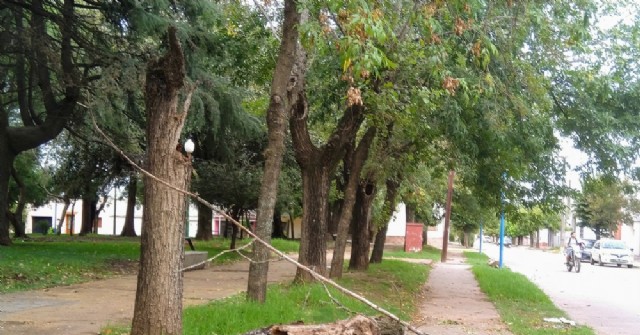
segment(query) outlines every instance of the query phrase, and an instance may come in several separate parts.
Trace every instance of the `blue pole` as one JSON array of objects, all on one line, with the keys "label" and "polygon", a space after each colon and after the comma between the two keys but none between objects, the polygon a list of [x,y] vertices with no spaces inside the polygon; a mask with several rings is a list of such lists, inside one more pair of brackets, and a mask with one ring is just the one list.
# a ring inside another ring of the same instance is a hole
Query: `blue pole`
[{"label": "blue pole", "polygon": [[481,220],[480,225],[480,234],[479,249],[479,253],[482,253],[483,234],[483,224]]},{"label": "blue pole", "polygon": [[[499,260],[499,268],[502,268],[503,264],[504,239],[505,223],[504,218],[504,200],[505,196],[504,191],[504,186],[503,189],[501,193],[501,207],[500,228],[500,239]],[[506,173],[507,172],[503,173],[503,180],[507,179],[506,178]]]}]

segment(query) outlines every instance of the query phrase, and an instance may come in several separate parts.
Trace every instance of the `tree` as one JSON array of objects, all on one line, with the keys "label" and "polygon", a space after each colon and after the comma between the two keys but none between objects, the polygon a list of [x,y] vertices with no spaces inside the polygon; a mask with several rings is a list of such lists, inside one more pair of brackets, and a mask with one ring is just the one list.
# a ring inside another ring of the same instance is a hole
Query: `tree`
[{"label": "tree", "polygon": [[602,236],[611,236],[617,229],[619,224],[633,224],[633,216],[639,212],[638,201],[633,198],[634,194],[628,184],[619,181],[605,176],[597,178],[586,178],[583,184],[583,190],[576,199],[575,212],[581,226],[587,227],[594,231],[597,240]]},{"label": "tree", "polygon": [[127,205],[125,217],[125,220],[120,236],[124,236],[133,237],[137,236],[135,229],[134,217],[135,213],[135,207],[137,204],[138,182],[138,178],[137,173],[132,171],[129,176],[129,179],[127,185]]},{"label": "tree", "polygon": [[[138,335],[182,334],[182,294],[183,276],[180,270],[184,256],[183,240],[185,224],[183,218],[186,202],[183,194],[167,187],[151,177],[145,176],[145,184],[140,268],[138,276],[134,314],[131,334]],[[167,53],[160,58],[149,62],[146,76],[145,97],[147,120],[146,134],[147,138],[147,158],[145,165],[150,174],[181,189],[186,189],[190,179],[191,169],[191,159],[178,151],[180,134],[186,118],[193,88],[188,88],[183,100],[182,111],[178,106],[180,100],[179,95],[185,84],[185,60],[175,27],[170,27],[167,36]]]},{"label": "tree", "polygon": [[16,158],[12,171],[8,195],[8,207],[7,214],[9,217],[9,221],[14,228],[15,237],[25,237],[24,209],[28,203],[37,206],[44,204],[47,198],[45,187],[49,178],[48,174],[44,170],[40,168],[37,161],[38,157],[36,150],[29,150]]},{"label": "tree", "polygon": [[[265,163],[258,202],[256,225],[256,232],[257,237],[269,243],[272,230],[271,222],[277,196],[277,189],[284,148],[284,139],[286,135],[287,117],[290,109],[300,103],[296,85],[302,85],[297,79],[298,73],[292,72],[297,59],[298,37],[298,27],[301,17],[295,0],[285,0],[284,15],[281,43],[271,86],[270,102],[267,112],[268,141],[265,153]],[[266,290],[269,249],[257,242],[253,247],[253,256],[255,261],[250,264],[247,295],[249,299],[264,303],[266,296]]]},{"label": "tree", "polygon": [[[78,103],[82,96],[81,90],[92,78],[94,65],[102,62],[86,59],[92,55],[83,51],[99,32],[90,30],[78,21],[77,6],[73,0],[46,4],[41,0],[19,2],[2,2],[3,13],[1,23],[5,32],[0,42],[5,46],[0,57],[7,61],[8,66],[3,68],[1,75],[2,86],[11,93],[3,96],[0,111],[0,245],[10,245],[7,216],[7,193],[12,167],[16,156],[30,149],[36,148],[56,137],[71,120],[82,115],[76,113]],[[19,113],[19,123],[9,123],[10,116],[15,112]],[[103,50],[100,46],[93,50]]]}]

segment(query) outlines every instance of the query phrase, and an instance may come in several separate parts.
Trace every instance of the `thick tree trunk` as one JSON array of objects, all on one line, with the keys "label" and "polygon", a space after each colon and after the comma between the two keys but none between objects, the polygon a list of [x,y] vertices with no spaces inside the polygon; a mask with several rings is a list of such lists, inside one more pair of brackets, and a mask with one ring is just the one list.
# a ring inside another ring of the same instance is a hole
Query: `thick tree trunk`
[{"label": "thick tree trunk", "polygon": [[17,171],[12,166],[12,176],[19,190],[19,197],[17,205],[14,214],[8,211],[9,219],[11,223],[14,228],[14,238],[22,238],[27,237],[25,229],[25,223],[23,220],[23,214],[26,204],[26,187],[21,178],[17,173]]},{"label": "thick tree trunk", "polygon": [[127,205],[124,224],[122,230],[120,234],[121,236],[136,237],[137,235],[135,228],[135,209],[137,197],[137,188],[138,178],[136,173],[132,172],[129,178],[129,182],[127,186]]},{"label": "thick tree trunk", "polygon": [[[232,250],[236,249],[236,243],[239,229],[237,225],[231,222],[227,223],[230,224],[232,228],[231,237],[231,241],[229,249]],[[240,209],[239,208],[233,207],[231,211],[231,215],[232,219],[236,221],[241,223],[240,213]]]},{"label": "thick tree trunk", "polygon": [[197,204],[198,212],[198,227],[195,239],[207,241],[213,239],[212,227],[213,215],[213,211],[207,206],[203,204],[198,202]]},{"label": "thick tree trunk", "polygon": [[[185,195],[166,186],[150,177],[144,177],[144,201],[140,265],[131,335],[175,335],[182,334],[182,299],[183,275],[180,270],[184,259],[184,229]],[[182,111],[178,110],[178,92],[183,88],[185,76],[184,57],[174,27],[170,27],[168,34],[168,51],[163,57],[148,64],[146,80],[145,95],[147,122],[146,132],[147,142],[146,168],[152,175],[181,189],[188,189],[191,171],[191,159],[178,151],[180,134],[186,117],[192,91],[187,93]]]},{"label": "thick tree trunk", "polygon": [[330,272],[330,278],[341,278],[344,262],[344,256],[349,229],[350,222],[353,217],[353,210],[356,200],[356,195],[361,172],[368,156],[369,150],[376,133],[376,128],[369,128],[360,141],[357,149],[347,150],[344,161],[345,169],[346,170],[343,174],[346,180],[346,186],[344,190],[344,197],[341,210],[338,221],[337,233]]},{"label": "thick tree trunk", "polygon": [[358,189],[354,211],[351,256],[349,267],[350,270],[364,271],[368,269],[369,262],[370,240],[370,232],[371,210],[376,190],[375,183],[368,180],[364,180]]},{"label": "thick tree trunk", "polygon": [[[329,173],[323,165],[318,162],[318,164],[312,164],[307,168],[303,168],[302,172],[303,190],[303,204],[304,209],[302,218],[301,235],[301,240],[306,241],[300,244],[299,259],[300,263],[313,269],[320,274],[324,275],[326,272],[326,240],[325,235],[327,231],[328,207],[328,196],[330,185]],[[313,277],[307,272],[298,268],[296,275],[296,281],[312,281]]]},{"label": "thick tree trunk", "polygon": [[86,197],[82,199],[82,209],[81,230],[79,234],[80,236],[84,236],[93,232],[94,228],[95,219],[97,215],[96,212],[97,203],[95,199],[94,200],[93,195],[90,197]]},{"label": "thick tree trunk", "polygon": [[[329,203],[329,214],[328,233],[337,239],[340,217],[341,211],[342,213],[343,199],[337,199]],[[340,188],[339,186],[335,186],[338,192],[342,191],[344,194],[344,188]]]},{"label": "thick tree trunk", "polygon": [[[277,189],[284,151],[284,140],[286,136],[287,118],[288,111],[298,97],[297,90],[304,86],[302,68],[298,67],[299,73],[294,71],[294,64],[297,60],[298,38],[298,27],[301,17],[295,0],[284,0],[284,17],[281,43],[271,86],[271,95],[269,107],[267,111],[268,143],[265,152],[265,163],[258,203],[255,235],[269,244],[272,231],[272,218],[277,196]],[[256,262],[250,262],[247,295],[248,299],[263,303],[266,299],[268,264],[269,250],[260,243],[253,243],[253,257]],[[301,75],[300,79],[295,77]]]},{"label": "thick tree trunk", "polygon": [[[301,169],[303,178],[303,210],[299,259],[301,263],[310,267],[322,274],[326,273],[326,241],[328,214],[328,196],[330,184],[329,176],[333,175],[337,164],[344,156],[346,146],[353,141],[363,120],[364,107],[360,105],[353,105],[347,109],[327,143],[318,149],[311,140],[307,124],[308,111],[305,100],[304,103],[297,105],[290,119],[290,124],[296,159]],[[296,281],[308,281],[313,279],[311,275],[304,270],[298,269],[296,276]]]},{"label": "thick tree trunk", "polygon": [[274,238],[283,238],[285,237],[284,230],[284,226],[281,217],[282,214],[280,210],[276,208],[274,212],[273,219],[273,229],[271,237]]},{"label": "thick tree trunk", "polygon": [[[6,134],[0,133],[0,158],[0,245],[8,246],[12,243],[9,231],[8,206],[8,193],[10,176],[15,156],[10,149]],[[0,113],[4,115],[0,115],[0,128],[5,128],[9,124],[3,125],[7,122],[7,117],[4,113],[4,109],[1,105]]]},{"label": "thick tree trunk", "polygon": [[386,185],[385,198],[383,210],[384,224],[380,227],[378,229],[375,237],[373,249],[370,260],[370,263],[381,263],[382,261],[384,250],[384,245],[386,241],[386,236],[388,228],[388,223],[393,215],[397,202],[398,191],[400,184],[399,178],[388,178],[386,181]]}]

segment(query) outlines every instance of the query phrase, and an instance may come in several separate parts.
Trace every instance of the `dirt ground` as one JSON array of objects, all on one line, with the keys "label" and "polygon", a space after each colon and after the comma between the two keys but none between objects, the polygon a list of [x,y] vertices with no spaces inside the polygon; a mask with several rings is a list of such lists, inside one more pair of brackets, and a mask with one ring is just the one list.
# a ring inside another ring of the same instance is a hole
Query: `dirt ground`
[{"label": "dirt ground", "polygon": [[[102,327],[109,324],[125,324],[130,322],[134,308],[136,278],[133,274],[120,277],[49,289],[0,295],[0,334],[23,335],[74,335],[97,334]],[[461,250],[449,249],[448,262],[435,264],[423,291],[423,303],[413,325],[427,334],[455,335],[484,334],[510,334],[500,319],[494,307],[480,291],[470,270],[463,262]],[[247,261],[229,265],[209,267],[205,269],[185,273],[184,306],[201,304],[246,290],[246,286],[249,266]],[[291,281],[295,273],[295,266],[282,260],[270,264],[268,282]]]}]

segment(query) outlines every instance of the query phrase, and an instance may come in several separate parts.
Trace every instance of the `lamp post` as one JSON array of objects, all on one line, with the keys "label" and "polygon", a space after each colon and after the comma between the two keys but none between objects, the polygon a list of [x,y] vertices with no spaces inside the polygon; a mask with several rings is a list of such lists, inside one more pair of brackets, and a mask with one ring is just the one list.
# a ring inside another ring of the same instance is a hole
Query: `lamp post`
[{"label": "lamp post", "polygon": [[[185,195],[186,216],[185,221],[185,237],[189,239],[189,228],[190,224],[189,217],[189,203],[190,205],[189,196]],[[191,155],[194,151],[195,150],[195,146],[194,142],[190,139],[186,139],[188,140],[184,143],[184,149],[187,155],[187,159],[191,160]],[[186,190],[188,191],[190,187],[190,182],[186,182]],[[190,180],[190,176],[187,176],[188,180]],[[189,170],[189,174],[191,173]]]}]

